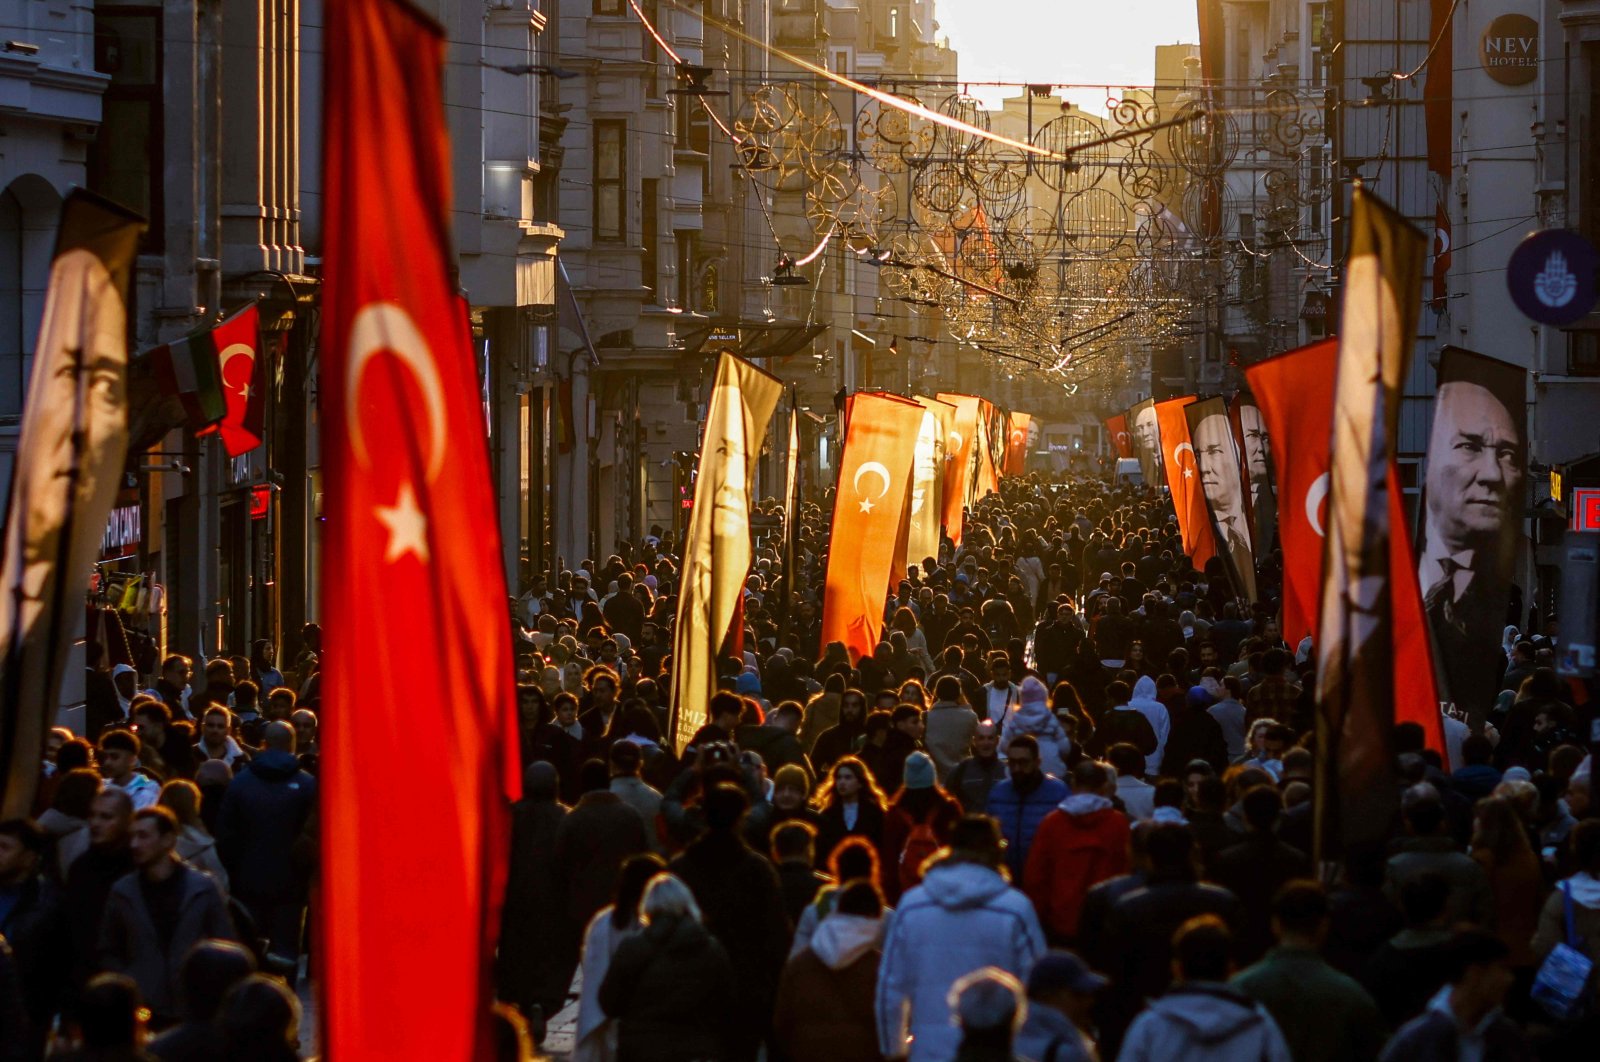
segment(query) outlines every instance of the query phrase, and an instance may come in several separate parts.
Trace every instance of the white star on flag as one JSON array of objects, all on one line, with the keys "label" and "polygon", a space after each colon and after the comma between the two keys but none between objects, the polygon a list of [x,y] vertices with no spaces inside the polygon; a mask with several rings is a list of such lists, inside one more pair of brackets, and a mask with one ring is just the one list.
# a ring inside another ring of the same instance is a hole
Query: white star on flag
[{"label": "white star on flag", "polygon": [[864,498],[860,503],[860,512],[870,514],[874,507],[874,503],[869,499]]},{"label": "white star on flag", "polygon": [[391,507],[376,506],[374,511],[378,519],[389,531],[389,539],[384,560],[391,564],[407,553],[413,553],[423,562],[428,562],[429,554],[426,538],[427,521],[417,504],[411,483],[401,483],[395,504]]}]

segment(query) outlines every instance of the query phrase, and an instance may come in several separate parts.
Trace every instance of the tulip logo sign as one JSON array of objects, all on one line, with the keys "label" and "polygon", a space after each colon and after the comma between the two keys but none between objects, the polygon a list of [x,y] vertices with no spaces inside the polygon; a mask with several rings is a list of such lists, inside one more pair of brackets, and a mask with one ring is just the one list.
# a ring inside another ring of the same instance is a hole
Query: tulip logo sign
[{"label": "tulip logo sign", "polygon": [[1524,315],[1541,324],[1560,326],[1568,325],[1587,315],[1596,303],[1596,267],[1600,257],[1591,243],[1577,233],[1567,230],[1550,229],[1534,233],[1521,241],[1509,259],[1506,270],[1507,284],[1513,300]]}]

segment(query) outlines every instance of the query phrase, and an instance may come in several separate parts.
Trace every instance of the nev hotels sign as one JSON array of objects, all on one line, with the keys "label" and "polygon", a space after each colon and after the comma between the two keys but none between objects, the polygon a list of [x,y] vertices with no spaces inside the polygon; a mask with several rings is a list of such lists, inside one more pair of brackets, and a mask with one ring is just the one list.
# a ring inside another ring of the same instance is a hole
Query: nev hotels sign
[{"label": "nev hotels sign", "polygon": [[1480,40],[1479,51],[1480,64],[1494,81],[1508,86],[1518,86],[1530,83],[1537,77],[1540,47],[1540,27],[1534,19],[1522,14],[1507,14],[1495,18],[1485,30]]}]

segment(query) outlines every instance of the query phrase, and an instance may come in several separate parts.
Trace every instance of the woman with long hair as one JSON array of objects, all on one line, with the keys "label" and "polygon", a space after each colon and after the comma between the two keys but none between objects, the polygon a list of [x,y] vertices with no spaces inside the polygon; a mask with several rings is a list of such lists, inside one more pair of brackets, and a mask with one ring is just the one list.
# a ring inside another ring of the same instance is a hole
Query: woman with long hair
[{"label": "woman with long hair", "polygon": [[819,865],[823,865],[836,846],[847,837],[856,836],[867,838],[883,854],[883,836],[885,821],[885,800],[871,773],[860,759],[853,756],[846,756],[834,763],[827,779],[819,789],[815,802],[820,815],[816,852]]},{"label": "woman with long hair", "polygon": [[597,629],[607,636],[611,633],[598,602],[591,600],[585,600],[582,605],[577,632],[579,640],[586,639],[590,631]]},{"label": "woman with long hair", "polygon": [[897,694],[900,703],[907,703],[912,704],[925,711],[932,705],[926,689],[921,681],[914,679],[908,679],[900,685]]},{"label": "woman with long hair", "polygon": [[613,1062],[616,1057],[616,1023],[607,1018],[599,1003],[599,991],[608,971],[611,959],[622,942],[642,929],[639,906],[647,884],[666,869],[662,858],[652,852],[631,856],[622,866],[611,904],[601,909],[588,924],[583,944],[581,966],[582,973],[573,1062]]},{"label": "woman with long hair", "polygon": [[890,903],[897,902],[902,893],[922,882],[922,864],[949,842],[950,832],[963,813],[960,804],[939,785],[933,760],[925,753],[915,751],[907,759],[902,786],[895,794],[886,811],[882,850],[885,858],[883,890]]},{"label": "woman with long hair", "polygon": [[1083,747],[1093,738],[1094,724],[1088,715],[1082,698],[1072,682],[1063,680],[1056,683],[1051,692],[1051,711],[1060,722],[1071,739],[1071,752],[1068,757],[1068,769],[1083,757]]},{"label": "woman with long hair", "polygon": [[829,677],[830,688],[836,678],[841,690],[838,703],[838,720],[836,724],[822,731],[816,740],[811,753],[813,766],[819,774],[826,771],[837,761],[853,752],[858,739],[864,736],[866,718],[869,710],[866,692],[856,688],[845,688],[843,676],[833,675]]},{"label": "woman with long hair", "polygon": [[276,665],[276,648],[269,639],[259,639],[254,642],[250,659],[251,676],[256,682],[263,697],[274,689],[286,685],[283,673]]},{"label": "woman with long hair", "polygon": [[177,818],[180,826],[176,853],[186,862],[211,876],[225,894],[229,891],[229,879],[218,854],[215,840],[207,830],[201,817],[201,794],[197,784],[186,779],[173,779],[163,784],[157,803],[171,810]]},{"label": "woman with long hair", "polygon": [[891,620],[891,630],[905,634],[906,644],[916,663],[923,667],[925,674],[932,675],[937,670],[931,655],[925,632],[919,626],[916,615],[910,608],[902,605],[895,612]]},{"label": "woman with long hair", "polygon": [[[827,675],[820,692],[812,695],[807,701],[798,737],[808,754],[812,754],[821,736],[840,722],[840,703],[846,688],[844,677],[837,673]],[[826,768],[825,764],[813,764],[820,770]]]},{"label": "woman with long hair", "polygon": [[1531,942],[1538,928],[1538,917],[1545,889],[1540,861],[1530,845],[1527,828],[1515,804],[1504,796],[1491,796],[1476,802],[1470,856],[1484,871],[1488,879],[1494,903],[1494,932],[1508,948],[1507,964],[1520,976],[1531,973],[1535,960]]}]

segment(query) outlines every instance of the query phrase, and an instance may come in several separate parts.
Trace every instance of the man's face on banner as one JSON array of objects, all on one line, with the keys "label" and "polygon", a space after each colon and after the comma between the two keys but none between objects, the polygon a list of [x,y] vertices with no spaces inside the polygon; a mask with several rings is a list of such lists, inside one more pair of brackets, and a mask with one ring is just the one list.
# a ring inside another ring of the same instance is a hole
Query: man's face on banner
[{"label": "man's face on banner", "polygon": [[935,476],[942,472],[942,463],[939,459],[940,426],[936,417],[931,413],[925,411],[914,452],[914,469],[912,479],[912,516],[920,516],[924,507],[928,490],[932,487]]},{"label": "man's face on banner", "polygon": [[1451,549],[1461,548],[1486,536],[1497,536],[1521,490],[1523,444],[1510,411],[1493,392],[1477,383],[1456,380],[1439,387],[1425,480],[1430,532],[1439,534]]},{"label": "man's face on banner", "polygon": [[1134,430],[1136,444],[1141,454],[1159,455],[1159,431],[1156,411],[1152,405],[1140,410],[1136,416]]},{"label": "man's face on banner", "polygon": [[1224,414],[1214,414],[1205,417],[1197,424],[1192,434],[1192,442],[1200,468],[1202,490],[1214,509],[1219,520],[1242,514],[1242,500],[1239,477],[1229,472],[1237,466],[1230,425]]},{"label": "man's face on banner", "polygon": [[741,404],[735,392],[721,405],[726,414],[718,423],[708,423],[703,445],[715,448],[724,457],[724,478],[717,486],[714,502],[714,533],[720,537],[734,537],[748,533],[749,515],[746,493],[747,459],[743,436],[743,426],[739,419]]},{"label": "man's face on banner", "polygon": [[1239,408],[1240,424],[1248,470],[1252,483],[1265,484],[1269,478],[1270,444],[1259,407],[1252,404],[1242,404]]}]

